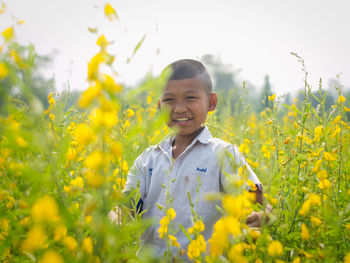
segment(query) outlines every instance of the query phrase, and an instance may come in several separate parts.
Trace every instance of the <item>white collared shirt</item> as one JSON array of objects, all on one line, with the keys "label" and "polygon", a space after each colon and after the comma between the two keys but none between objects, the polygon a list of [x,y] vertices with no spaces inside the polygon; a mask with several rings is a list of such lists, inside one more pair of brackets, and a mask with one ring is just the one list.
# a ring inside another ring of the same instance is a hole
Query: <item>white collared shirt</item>
[{"label": "white collared shirt", "polygon": [[[238,167],[246,164],[249,176],[247,177],[256,184],[260,184],[259,180],[240,153],[238,148],[218,138],[213,138],[206,126],[185,150],[185,151],[174,160],[172,157],[172,143],[175,138],[167,138],[157,145],[147,148],[135,161],[128,176],[124,192],[132,191],[139,185],[139,191],[143,205],[144,217],[153,217],[158,224],[153,225],[146,230],[143,235],[143,239],[146,244],[154,245],[159,249],[158,254],[162,255],[166,249],[166,245],[164,241],[158,237],[159,220],[165,215],[164,209],[160,210],[156,204],[166,207],[166,190],[162,185],[166,186],[173,200],[170,206],[174,208],[176,215],[174,222],[175,230],[178,232],[175,234],[182,249],[186,249],[189,241],[178,226],[178,222],[186,229],[193,226],[191,219],[191,209],[188,197],[188,192],[191,196],[192,201],[195,205],[195,210],[202,218],[205,228],[203,235],[207,241],[210,237],[212,232],[212,228],[215,223],[221,216],[216,207],[219,203],[206,201],[205,196],[210,193],[224,192],[228,192],[227,186],[228,177],[224,174],[227,174],[234,179],[238,177]],[[235,162],[232,166],[224,152],[230,153],[234,158]],[[198,204],[195,203],[198,187],[199,191]],[[200,189],[198,179],[200,179],[201,185]]]}]

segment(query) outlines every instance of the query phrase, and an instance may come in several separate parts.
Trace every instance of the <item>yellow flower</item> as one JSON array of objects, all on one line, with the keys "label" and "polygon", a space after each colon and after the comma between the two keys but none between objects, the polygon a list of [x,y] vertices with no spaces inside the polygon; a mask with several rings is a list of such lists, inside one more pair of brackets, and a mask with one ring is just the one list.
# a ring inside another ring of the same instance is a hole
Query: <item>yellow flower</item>
[{"label": "yellow flower", "polygon": [[322,135],[323,130],[323,126],[321,125],[319,126],[317,126],[314,130],[315,137],[314,140],[316,141],[320,139]]},{"label": "yellow flower", "polygon": [[5,64],[1,62],[0,63],[0,80],[1,80],[8,76],[8,72],[9,73],[7,68]]},{"label": "yellow flower", "polygon": [[160,222],[160,226],[158,230],[159,236],[160,238],[164,238],[165,234],[167,234],[168,230],[168,225],[170,222],[169,217],[165,216],[162,218],[161,218]]},{"label": "yellow flower", "polygon": [[338,103],[343,104],[346,100],[346,98],[344,96],[340,95],[337,101]]},{"label": "yellow flower", "polygon": [[328,161],[333,161],[337,159],[333,156],[334,155],[328,152],[324,152],[323,154],[323,158]]},{"label": "yellow flower", "polygon": [[106,17],[111,21],[115,20],[114,19],[118,20],[118,17],[116,12],[114,8],[113,8],[109,3],[105,5],[104,12]]},{"label": "yellow flower", "polygon": [[295,258],[292,262],[293,263],[300,263],[301,261],[300,262],[300,257]]},{"label": "yellow flower", "polygon": [[121,169],[124,173],[128,173],[129,169],[128,164],[126,160],[123,160],[121,164]]},{"label": "yellow flower", "polygon": [[10,210],[11,209],[13,208],[15,203],[15,199],[11,196],[8,198],[8,202],[6,204],[6,208]]},{"label": "yellow flower", "polygon": [[244,142],[245,143],[242,143],[239,147],[239,151],[244,154],[248,154],[249,152],[249,148],[248,144]]},{"label": "yellow flower", "polygon": [[321,170],[317,173],[316,177],[320,180],[322,180],[328,177],[327,171],[325,170]]},{"label": "yellow flower", "polygon": [[118,93],[122,91],[123,89],[122,85],[119,84],[115,82],[114,78],[106,74],[103,75],[104,78],[103,87],[107,90],[113,93]]},{"label": "yellow flower", "polygon": [[314,167],[313,166],[312,172],[318,172],[322,163],[322,160],[317,160]]},{"label": "yellow flower", "polygon": [[281,243],[278,241],[271,241],[273,242],[269,243],[268,248],[268,254],[273,257],[277,257],[281,255],[282,255],[283,251],[283,247]]},{"label": "yellow flower", "polygon": [[237,218],[243,218],[252,212],[250,208],[251,204],[251,197],[248,192],[244,192],[246,193],[240,195],[236,197],[234,197],[230,195],[225,195],[222,201],[222,204],[225,211],[231,216]]},{"label": "yellow flower", "polygon": [[344,263],[350,263],[350,252],[348,252],[344,258]]},{"label": "yellow flower", "polygon": [[199,233],[203,231],[204,231],[205,227],[205,226],[201,220],[199,220],[195,222],[193,226],[194,227],[188,228],[188,231],[190,234],[195,233]]},{"label": "yellow flower", "polygon": [[335,138],[339,133],[340,135],[341,129],[337,124],[333,132],[330,137],[333,138]]},{"label": "yellow flower", "polygon": [[87,237],[83,239],[82,243],[81,247],[82,245],[82,251],[86,254],[92,254],[93,250],[93,243],[91,237]]},{"label": "yellow flower", "polygon": [[168,225],[172,219],[173,220],[176,216],[176,213],[174,209],[173,208],[169,208],[166,212],[166,215],[162,218],[161,219],[159,223],[160,223],[160,226],[158,230],[159,236],[160,238],[164,238],[164,235],[167,234],[168,230]]},{"label": "yellow flower", "polygon": [[126,117],[129,118],[130,118],[135,115],[135,113],[133,109],[129,108],[126,110]]},{"label": "yellow flower", "polygon": [[298,129],[299,126],[298,125],[295,121],[293,124],[294,129]]},{"label": "yellow flower", "polygon": [[125,120],[123,127],[123,129],[129,128],[130,127],[130,123],[129,120]]},{"label": "yellow flower", "polygon": [[254,168],[259,167],[259,163],[255,162],[254,162],[248,158],[246,159],[250,166]]},{"label": "yellow flower", "polygon": [[310,239],[310,234],[308,229],[306,225],[303,223],[301,227],[301,236],[303,240],[307,240]]},{"label": "yellow flower", "polygon": [[84,181],[82,177],[79,176],[74,179],[70,181],[70,185],[72,186],[72,190],[76,191],[77,190],[82,190],[82,189],[84,186]]},{"label": "yellow flower", "polygon": [[[80,108],[87,108],[93,101],[97,97],[101,94],[101,84],[97,82],[94,86],[91,86],[82,93],[78,101],[78,104]],[[89,72],[91,78],[94,76],[95,72],[95,68],[93,69],[90,68],[88,69],[94,72]]]},{"label": "yellow flower", "polygon": [[68,150],[66,154],[66,158],[71,161],[75,160],[77,158],[77,154],[75,148],[74,148],[70,146],[68,149]]},{"label": "yellow flower", "polygon": [[273,120],[270,120],[265,123],[267,124],[272,124],[273,122]]},{"label": "yellow flower", "polygon": [[307,251],[301,251],[304,253],[305,257],[311,259],[309,258],[313,258],[313,255],[309,253],[305,252]]},{"label": "yellow flower", "polygon": [[28,144],[23,138],[24,137],[18,136],[16,139],[16,141],[17,145],[21,147],[22,148],[26,148]]},{"label": "yellow flower", "polygon": [[116,143],[112,143],[110,147],[111,147],[111,151],[116,158],[119,159],[122,157],[123,151],[123,147],[121,143],[119,142],[114,142]]},{"label": "yellow flower", "polygon": [[230,259],[230,262],[239,263],[244,263],[248,262],[245,258],[243,254],[245,247],[246,246],[242,243],[237,243],[239,244],[235,244],[230,250],[228,254],[228,258]]},{"label": "yellow flower", "polygon": [[26,66],[23,62],[21,58],[17,53],[15,50],[11,50],[10,53],[11,56],[17,65],[19,67],[23,69],[27,68],[26,67]]},{"label": "yellow flower", "polygon": [[169,239],[172,241],[172,245],[176,247],[180,247],[180,244],[178,242],[176,237],[172,235],[168,235]]},{"label": "yellow flower", "polygon": [[241,234],[241,227],[240,223],[236,217],[229,216],[224,218],[224,222],[227,233],[228,233],[234,236],[235,237]]},{"label": "yellow flower", "polygon": [[86,180],[87,185],[94,188],[98,188],[104,183],[105,179],[105,177],[101,175],[94,173],[90,171],[86,171],[84,175]]},{"label": "yellow flower", "polygon": [[321,225],[322,221],[318,218],[313,216],[310,216],[311,223],[312,223],[317,226]]},{"label": "yellow flower", "polygon": [[87,224],[89,224],[93,221],[93,217],[90,215],[89,215],[85,217],[84,222]]},{"label": "yellow flower", "polygon": [[273,101],[275,100],[276,96],[276,94],[272,94],[274,95],[268,96],[268,100]]},{"label": "yellow flower", "polygon": [[222,254],[223,250],[227,248],[229,244],[228,245],[229,241],[228,237],[229,237],[225,224],[226,225],[223,219],[219,219],[215,224],[214,226],[214,230],[212,235],[208,242],[210,244],[209,249],[210,253],[213,257],[217,257],[217,256]]},{"label": "yellow flower", "polygon": [[53,222],[58,220],[59,218],[59,212],[58,207],[56,202],[52,197],[48,196],[43,196],[35,202],[31,209],[31,215],[32,217],[34,222]]},{"label": "yellow flower", "polygon": [[117,124],[118,121],[117,112],[113,110],[111,111],[104,111],[100,108],[97,108],[93,110],[89,116],[89,117],[95,126],[99,126],[100,125],[110,128]]},{"label": "yellow flower", "polygon": [[39,261],[39,263],[64,263],[64,261],[60,255],[56,252],[52,250],[48,250],[50,251],[45,252],[43,256]]},{"label": "yellow flower", "polygon": [[24,251],[31,252],[35,250],[44,248],[48,245],[46,244],[45,243],[47,238],[45,233],[43,229],[39,226],[34,226],[28,233],[27,238],[23,241],[22,246],[22,250]]},{"label": "yellow flower", "polygon": [[335,117],[333,123],[339,123],[341,119],[341,115],[337,115],[339,116]]},{"label": "yellow flower", "polygon": [[323,190],[323,189],[327,189],[331,188],[331,182],[327,179],[322,179],[324,180],[320,180],[318,186],[319,188]]},{"label": "yellow flower", "polygon": [[206,252],[206,243],[204,237],[201,235],[200,234],[197,238],[197,239],[191,241],[187,248],[187,253],[188,257],[192,260],[197,258],[200,256],[201,252]]},{"label": "yellow flower", "polygon": [[249,231],[249,235],[251,236],[253,240],[257,240],[260,236],[261,235],[260,231],[254,230],[255,229],[250,229]]},{"label": "yellow flower", "polygon": [[91,169],[94,170],[98,169],[103,163],[104,159],[104,156],[102,152],[98,150],[96,150],[89,154],[84,163],[84,164],[86,167]]},{"label": "yellow flower", "polygon": [[146,111],[147,112],[148,112],[150,117],[156,116],[154,115],[157,113],[157,109],[153,107],[149,107],[151,108],[147,108]]},{"label": "yellow flower", "polygon": [[0,220],[0,242],[4,241],[4,239],[5,241],[8,235],[9,225],[10,221],[8,219],[4,218]]},{"label": "yellow flower", "polygon": [[262,145],[261,150],[263,154],[264,157],[268,159],[269,159],[271,155],[266,145]]},{"label": "yellow flower", "polygon": [[82,147],[91,142],[95,139],[94,133],[93,132],[88,125],[83,123],[84,124],[79,124],[74,131],[74,137],[80,147]]},{"label": "yellow flower", "polygon": [[14,31],[13,27],[9,27],[3,31],[2,34],[2,35],[5,39],[7,41],[11,40],[14,36]]},{"label": "yellow flower", "polygon": [[53,122],[56,116],[54,114],[50,113],[49,116],[49,117]]},{"label": "yellow flower", "polygon": [[19,223],[20,225],[25,227],[29,225],[30,223],[30,217],[28,216],[26,217],[24,217]]},{"label": "yellow flower", "polygon": [[104,35],[102,35],[97,39],[96,44],[102,48],[100,49],[105,49],[109,43],[106,39]]},{"label": "yellow flower", "polygon": [[69,251],[74,252],[75,252],[78,246],[77,242],[76,241],[73,237],[69,236],[65,236],[63,239],[63,243],[67,248]]},{"label": "yellow flower", "polygon": [[309,199],[311,203],[315,205],[321,205],[321,197],[315,194],[311,193],[310,193],[308,197],[308,201]]},{"label": "yellow flower", "polygon": [[67,229],[65,225],[60,225],[56,227],[54,231],[54,240],[56,241],[60,240],[66,236],[67,234]]},{"label": "yellow flower", "polygon": [[167,215],[170,219],[171,220],[172,220],[176,217],[176,213],[174,209],[173,208],[169,208],[166,213]]},{"label": "yellow flower", "polygon": [[255,186],[254,182],[249,179],[247,179],[247,184],[249,187],[251,191],[256,191],[257,189],[256,184]]}]

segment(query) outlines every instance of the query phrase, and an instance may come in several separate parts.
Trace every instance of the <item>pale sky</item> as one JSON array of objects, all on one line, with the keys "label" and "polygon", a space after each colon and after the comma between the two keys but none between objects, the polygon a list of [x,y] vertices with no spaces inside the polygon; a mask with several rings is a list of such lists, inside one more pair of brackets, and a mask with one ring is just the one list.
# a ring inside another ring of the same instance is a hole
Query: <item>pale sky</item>
[{"label": "pale sky", "polygon": [[[48,74],[55,74],[57,90],[63,90],[68,80],[72,89],[82,90],[87,88],[86,78],[87,62],[98,50],[95,43],[98,35],[89,33],[88,27],[98,28],[98,34],[104,34],[109,41],[115,42],[107,51],[117,55],[115,66],[125,84],[136,84],[149,70],[158,75],[162,68],[177,59],[186,58],[198,59],[205,54],[212,54],[221,58],[224,63],[232,65],[233,70],[240,70],[239,79],[248,81],[261,88],[265,74],[269,75],[272,86],[276,93],[294,92],[303,86],[303,74],[297,59],[289,53],[294,51],[304,58],[309,74],[309,79],[313,90],[317,89],[320,76],[326,88],[329,79],[340,73],[342,82],[346,88],[350,88],[350,0],[214,0],[117,0],[105,1],[99,0],[5,0],[6,13],[0,16],[1,30],[16,23],[10,18],[10,14],[27,22],[15,28],[18,41],[25,44],[32,42],[40,54],[48,54],[55,50],[59,51],[55,57],[53,68],[48,70]],[[120,22],[110,22],[104,17],[103,8],[106,2],[111,3],[119,15]],[[139,51],[127,66],[126,61],[131,54],[135,46],[145,33],[147,36]]]}]

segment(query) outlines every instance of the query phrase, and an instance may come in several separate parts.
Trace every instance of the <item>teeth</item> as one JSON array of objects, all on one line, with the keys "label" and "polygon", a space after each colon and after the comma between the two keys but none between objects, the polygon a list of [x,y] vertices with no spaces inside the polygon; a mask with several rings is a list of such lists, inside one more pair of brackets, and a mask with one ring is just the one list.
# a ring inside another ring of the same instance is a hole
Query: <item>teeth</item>
[{"label": "teeth", "polygon": [[180,119],[176,119],[176,121],[186,121],[190,119],[188,118],[178,118]]}]

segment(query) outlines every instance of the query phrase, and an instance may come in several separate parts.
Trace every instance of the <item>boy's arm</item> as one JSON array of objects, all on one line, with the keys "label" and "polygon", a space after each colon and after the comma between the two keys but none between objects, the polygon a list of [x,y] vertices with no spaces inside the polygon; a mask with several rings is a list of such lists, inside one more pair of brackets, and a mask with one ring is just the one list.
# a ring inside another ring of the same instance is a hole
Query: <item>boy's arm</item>
[{"label": "boy's arm", "polygon": [[[136,205],[134,199],[130,199],[125,205],[125,206],[127,209],[129,214],[133,217],[135,217],[135,214],[141,213],[142,209],[143,202],[141,198],[140,197]],[[119,225],[122,223],[122,209],[120,206],[116,206],[108,213],[108,217],[110,220],[112,222]],[[129,191],[123,193],[123,197],[126,198],[132,194],[133,193]]]},{"label": "boy's arm", "polygon": [[[145,176],[142,167],[142,163],[144,152],[136,159],[128,174],[126,184],[122,194],[124,198],[129,200],[125,205],[129,210],[131,215],[134,216],[135,214],[134,208],[136,208],[136,212],[139,213],[142,211],[142,205],[143,203],[140,197],[138,201],[135,206],[135,201],[129,196],[134,193],[135,193],[135,189],[139,189],[139,193],[142,197],[145,192]],[[108,214],[108,216],[111,221],[117,224],[121,224],[122,216],[122,210],[120,206],[115,206]]]},{"label": "boy's arm", "polygon": [[[260,212],[253,211],[247,218],[246,222],[247,226],[252,227],[261,227],[263,220],[266,224],[268,222],[270,218],[269,215],[272,211],[272,208],[270,204],[266,204],[265,211],[258,211]],[[255,192],[256,196],[256,202],[263,206],[263,194],[261,185],[257,185],[257,190],[255,191],[248,190],[251,192]]]},{"label": "boy's arm", "polygon": [[[247,162],[243,156],[239,151],[238,148],[232,145],[232,146],[233,147],[228,149],[231,154],[233,158],[232,162],[233,161],[239,166],[245,165],[247,169],[248,175],[249,173],[248,179],[253,182],[256,186],[255,190],[249,189],[247,190],[250,192],[254,192],[256,196],[255,201],[255,202],[261,204],[259,205],[263,206],[263,195],[262,186],[258,178]],[[267,204],[265,214],[262,210],[258,212],[254,211],[247,217],[247,225],[250,227],[260,227],[264,218],[265,218],[266,223],[268,220],[268,216],[266,216],[271,210],[271,206],[268,205]]]}]

